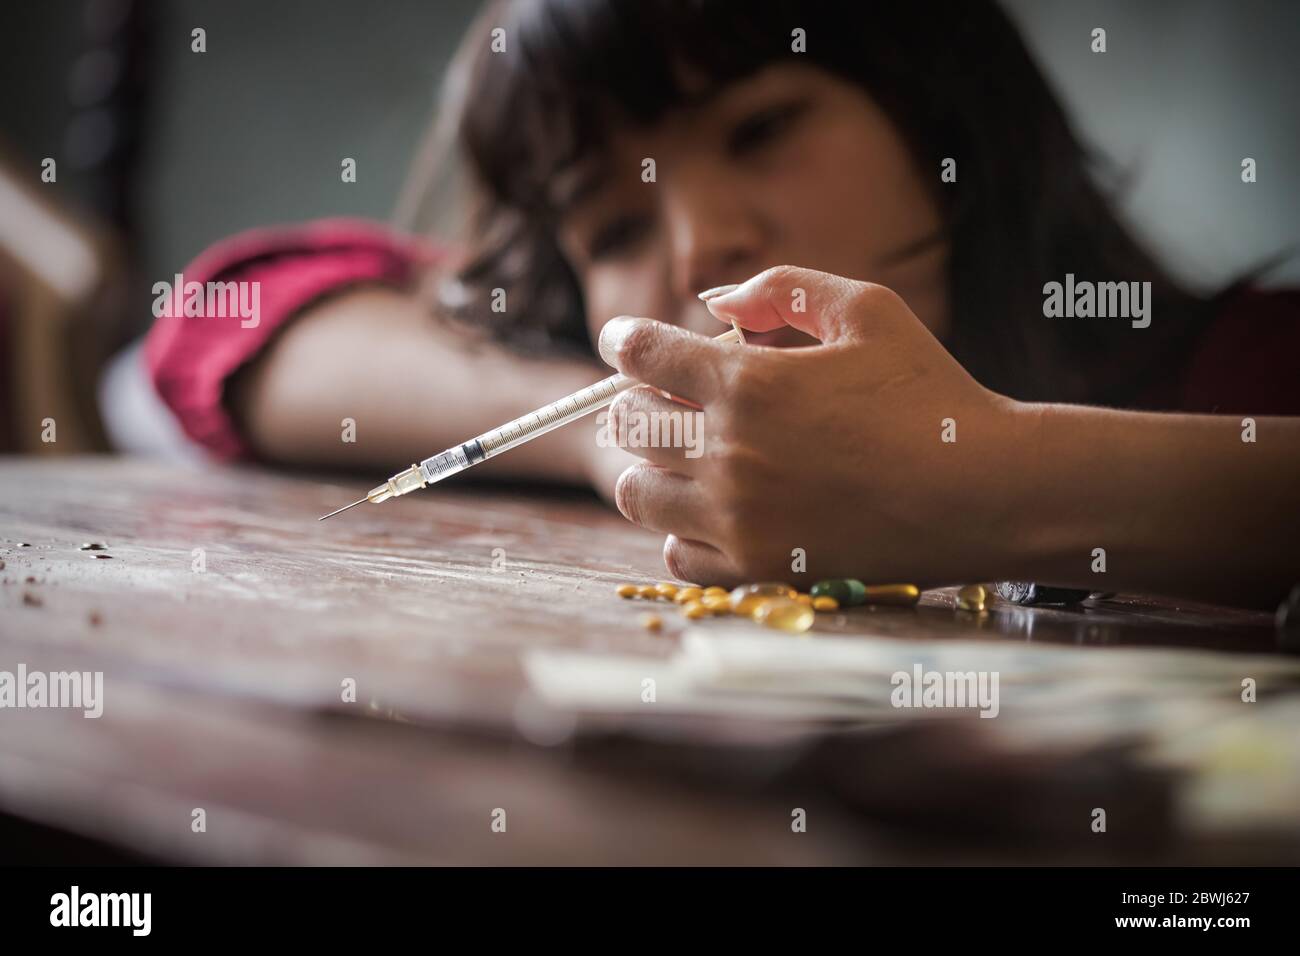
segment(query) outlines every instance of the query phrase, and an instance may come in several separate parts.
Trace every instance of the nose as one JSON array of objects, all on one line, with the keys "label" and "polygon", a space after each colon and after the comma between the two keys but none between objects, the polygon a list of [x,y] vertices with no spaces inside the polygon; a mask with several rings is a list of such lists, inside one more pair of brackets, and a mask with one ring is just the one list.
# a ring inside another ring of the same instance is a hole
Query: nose
[{"label": "nose", "polygon": [[742,189],[736,185],[734,174],[718,166],[693,165],[676,169],[670,182],[661,184],[665,187],[663,208],[671,252],[671,288],[679,302],[693,301],[699,291],[719,285],[743,280],[760,256],[764,228],[757,210],[747,203]]}]

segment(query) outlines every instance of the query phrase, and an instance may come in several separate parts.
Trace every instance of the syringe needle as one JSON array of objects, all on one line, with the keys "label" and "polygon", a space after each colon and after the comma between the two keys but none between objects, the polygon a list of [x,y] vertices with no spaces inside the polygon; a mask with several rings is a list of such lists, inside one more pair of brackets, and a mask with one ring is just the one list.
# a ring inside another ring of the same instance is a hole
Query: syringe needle
[{"label": "syringe needle", "polygon": [[369,498],[363,498],[334,511],[329,513],[318,518],[318,521],[322,521],[328,518],[332,517],[358,505],[366,502]]}]

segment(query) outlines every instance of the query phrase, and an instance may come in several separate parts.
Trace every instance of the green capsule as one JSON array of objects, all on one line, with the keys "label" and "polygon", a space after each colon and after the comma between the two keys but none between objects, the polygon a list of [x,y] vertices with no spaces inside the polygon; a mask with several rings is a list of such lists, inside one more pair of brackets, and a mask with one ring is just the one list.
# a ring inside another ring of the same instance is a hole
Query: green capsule
[{"label": "green capsule", "polygon": [[810,591],[813,598],[824,596],[834,598],[841,607],[858,606],[864,604],[876,604],[902,606],[913,606],[919,601],[920,591],[915,585],[905,584],[865,585],[858,579],[829,579],[815,583]]},{"label": "green capsule", "polygon": [[813,598],[825,596],[834,598],[840,607],[857,606],[863,604],[867,596],[867,590],[864,584],[856,579],[829,579],[820,581],[813,585],[809,592]]},{"label": "green capsule", "polygon": [[841,579],[821,580],[813,584],[808,593],[814,598],[822,596],[828,596],[834,598],[839,604],[843,605],[848,596],[848,590],[847,583]]}]

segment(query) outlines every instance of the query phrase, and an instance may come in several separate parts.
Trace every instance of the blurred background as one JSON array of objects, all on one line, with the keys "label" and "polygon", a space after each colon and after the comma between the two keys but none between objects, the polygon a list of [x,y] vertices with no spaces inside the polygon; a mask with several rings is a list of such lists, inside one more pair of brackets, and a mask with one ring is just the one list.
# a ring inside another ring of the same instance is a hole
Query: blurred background
[{"label": "blurred background", "polygon": [[[49,0],[7,5],[0,15],[0,66],[5,76],[0,118],[0,451],[67,453],[116,445],[144,451],[180,448],[165,435],[171,423],[111,362],[149,326],[152,282],[169,279],[211,242],[249,227],[338,215],[390,219],[409,164],[430,121],[441,73],[480,4],[471,0],[273,0]],[[1292,101],[1300,83],[1300,14],[1293,0],[1005,0],[1085,137],[1128,175],[1120,206],[1175,273],[1200,286],[1213,286],[1294,244],[1300,215],[1300,112]],[[1267,284],[1295,284],[1300,277],[1300,256],[1294,256],[1268,275]],[[51,415],[59,421],[58,443],[41,443],[35,424]],[[1248,187],[1239,181],[1242,156],[1258,161],[1258,181]],[[357,183],[340,182],[341,158],[357,159]],[[1093,27],[1107,29],[1105,56],[1088,49]],[[206,53],[191,53],[191,30],[206,30]],[[42,182],[44,159],[56,160],[57,180]],[[106,400],[118,409],[106,429],[99,411]]]}]

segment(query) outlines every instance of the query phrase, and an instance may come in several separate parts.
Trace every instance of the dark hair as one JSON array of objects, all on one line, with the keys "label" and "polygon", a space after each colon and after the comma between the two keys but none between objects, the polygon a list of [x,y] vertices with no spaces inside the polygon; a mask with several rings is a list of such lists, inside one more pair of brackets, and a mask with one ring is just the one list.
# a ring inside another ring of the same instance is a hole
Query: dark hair
[{"label": "dark hair", "polygon": [[[457,275],[458,313],[490,326],[503,340],[542,335],[549,343],[590,348],[578,285],[558,246],[547,184],[566,165],[597,152],[616,123],[651,124],[687,100],[682,75],[718,88],[782,59],[814,64],[867,90],[899,130],[918,168],[933,172],[933,191],[950,245],[948,281],[952,331],[945,345],[987,387],[1021,399],[1129,404],[1159,370],[1174,367],[1218,301],[1181,288],[1126,230],[1094,180],[1100,161],[1086,151],[1011,20],[989,0],[819,3],[808,0],[527,0],[490,6],[466,39],[451,109],[476,200],[464,262]],[[1048,319],[1043,316],[1043,283],[1063,280],[1068,271],[1081,281],[1151,281],[1152,326],[1132,331],[1128,322]],[[489,289],[507,288],[512,308],[504,314],[488,311]],[[943,158],[957,159],[958,183],[939,183]],[[506,52],[490,51],[491,29],[504,28]],[[806,30],[807,53],[792,52],[792,29]]]}]

